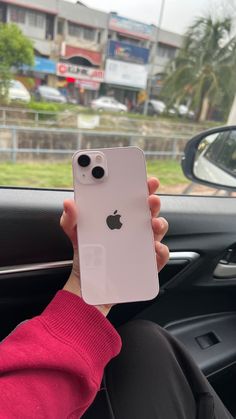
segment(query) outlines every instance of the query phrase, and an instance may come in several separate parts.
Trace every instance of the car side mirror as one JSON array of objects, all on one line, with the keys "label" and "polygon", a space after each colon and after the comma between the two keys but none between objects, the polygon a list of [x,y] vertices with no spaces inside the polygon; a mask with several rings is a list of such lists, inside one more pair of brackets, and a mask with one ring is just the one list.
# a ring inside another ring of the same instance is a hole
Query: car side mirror
[{"label": "car side mirror", "polygon": [[210,186],[216,188],[230,190],[236,190],[236,126],[228,126],[209,130],[202,133],[194,137],[187,143],[182,161],[182,168],[186,177],[194,182]]}]

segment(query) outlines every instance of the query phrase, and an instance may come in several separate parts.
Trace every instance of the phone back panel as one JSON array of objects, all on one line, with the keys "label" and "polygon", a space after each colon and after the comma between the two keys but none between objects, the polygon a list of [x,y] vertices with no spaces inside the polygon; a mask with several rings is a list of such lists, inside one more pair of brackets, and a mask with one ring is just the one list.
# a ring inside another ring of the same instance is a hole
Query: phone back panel
[{"label": "phone back panel", "polygon": [[[107,162],[108,175],[104,180],[87,185],[81,184],[78,178],[78,159],[79,155],[94,152],[94,150],[86,150],[77,152],[73,157],[73,171],[75,198],[78,214],[78,236],[81,279],[81,287],[83,299],[88,303],[93,305],[147,300],[152,299],[158,294],[159,288],[156,259],[151,221],[151,215],[148,203],[148,192],[145,160],[143,152],[134,146],[125,148],[103,149],[98,150],[104,154]],[[121,229],[113,228],[115,223]]]}]

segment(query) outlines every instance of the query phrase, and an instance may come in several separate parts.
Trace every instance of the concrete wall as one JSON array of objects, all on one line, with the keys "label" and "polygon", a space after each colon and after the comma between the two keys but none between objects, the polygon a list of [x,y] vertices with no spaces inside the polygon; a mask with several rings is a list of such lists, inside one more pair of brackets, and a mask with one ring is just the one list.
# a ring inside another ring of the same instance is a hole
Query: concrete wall
[{"label": "concrete wall", "polygon": [[59,0],[58,5],[58,12],[59,16],[64,18],[69,21],[83,24],[91,27],[107,29],[107,24],[108,14],[88,7],[82,6],[78,4],[74,4],[67,1]]}]

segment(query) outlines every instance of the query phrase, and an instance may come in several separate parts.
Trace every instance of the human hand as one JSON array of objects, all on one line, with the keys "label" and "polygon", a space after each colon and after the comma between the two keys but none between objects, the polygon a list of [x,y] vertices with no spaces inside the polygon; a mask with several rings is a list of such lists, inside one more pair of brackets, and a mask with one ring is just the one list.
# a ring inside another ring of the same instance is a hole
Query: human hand
[{"label": "human hand", "polygon": [[[77,212],[74,200],[64,200],[64,210],[60,220],[60,224],[64,231],[71,241],[74,253],[72,271],[70,276],[63,289],[73,293],[81,297],[80,275],[77,234]],[[156,256],[158,272],[165,266],[169,258],[169,251],[168,247],[161,243],[161,241],[165,235],[168,229],[168,222],[163,218],[157,216],[159,215],[161,206],[160,199],[155,193],[159,186],[159,181],[155,178],[151,178],[148,180],[149,196],[149,204],[152,217],[152,227],[154,236]],[[112,307],[111,305],[98,305],[97,308],[106,316]]]}]

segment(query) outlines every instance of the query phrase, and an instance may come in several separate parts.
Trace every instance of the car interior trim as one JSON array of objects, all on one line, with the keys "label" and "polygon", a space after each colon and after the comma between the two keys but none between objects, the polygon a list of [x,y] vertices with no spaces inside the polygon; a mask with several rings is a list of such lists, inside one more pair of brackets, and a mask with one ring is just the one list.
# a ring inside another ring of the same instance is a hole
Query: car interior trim
[{"label": "car interior trim", "polygon": [[219,263],[216,268],[214,272],[214,277],[221,279],[230,279],[228,278],[236,279],[236,263],[227,263],[229,264],[223,263]]},{"label": "car interior trim", "polygon": [[40,263],[21,265],[9,267],[4,267],[0,268],[0,276],[2,275],[11,274],[22,273],[26,272],[44,270],[53,269],[64,268],[72,266],[72,260],[67,260],[69,261],[64,260],[66,261],[60,261],[44,263]]},{"label": "car interior trim", "polygon": [[[1,267],[0,270],[0,275],[13,274],[26,272],[44,270],[53,269],[64,268],[72,266],[72,260],[64,260],[66,261],[61,261],[42,263],[28,264],[15,266],[5,267]],[[181,259],[193,261],[197,259],[199,256],[199,254],[194,252],[170,252],[170,260],[183,260]]]}]

